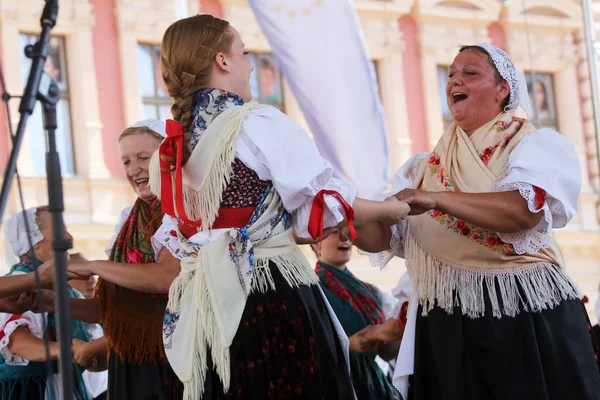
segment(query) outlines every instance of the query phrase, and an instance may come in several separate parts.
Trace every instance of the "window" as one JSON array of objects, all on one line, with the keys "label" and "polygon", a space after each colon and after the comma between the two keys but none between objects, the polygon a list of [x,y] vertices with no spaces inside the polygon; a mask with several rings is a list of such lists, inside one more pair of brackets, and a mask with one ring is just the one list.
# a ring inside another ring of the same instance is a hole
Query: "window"
[{"label": "window", "polygon": [[440,107],[442,111],[442,114],[444,122],[444,131],[448,128],[453,121],[451,113],[448,106],[446,94],[446,88],[448,80],[448,67],[438,66],[438,83]]},{"label": "window", "polygon": [[172,118],[171,109],[172,101],[169,95],[163,80],[160,68],[160,45],[152,45],[138,44],[137,50],[138,80],[139,89],[143,102],[143,113],[145,118],[164,120]]},{"label": "window", "polygon": [[[44,66],[44,72],[56,81],[61,92],[61,98],[57,105],[57,117],[56,144],[62,172],[66,176],[75,176],[75,171],[71,127],[69,97],[69,91],[64,38],[53,36],[50,40],[49,53]],[[43,114],[41,104],[37,102],[27,126],[28,148],[33,169],[37,174],[45,175],[46,171],[45,161],[46,143],[46,136],[43,123]],[[21,74],[24,87],[27,81],[32,61],[21,52]],[[20,45],[21,49],[30,44],[34,44],[37,40],[36,35],[20,34]]]},{"label": "window", "polygon": [[[540,127],[546,127],[558,130],[558,125],[554,97],[554,91],[553,78],[551,74],[541,73],[535,73],[535,85],[532,85],[532,75],[528,72],[526,75],[527,86],[530,98],[532,111],[534,115],[529,116],[535,124],[539,120]],[[537,103],[538,114],[535,116],[535,108],[533,95]]]},{"label": "window", "polygon": [[273,55],[267,54],[249,53],[248,57],[254,66],[254,70],[251,75],[250,83],[253,99],[261,103],[271,105],[283,111],[282,81],[279,67]]}]

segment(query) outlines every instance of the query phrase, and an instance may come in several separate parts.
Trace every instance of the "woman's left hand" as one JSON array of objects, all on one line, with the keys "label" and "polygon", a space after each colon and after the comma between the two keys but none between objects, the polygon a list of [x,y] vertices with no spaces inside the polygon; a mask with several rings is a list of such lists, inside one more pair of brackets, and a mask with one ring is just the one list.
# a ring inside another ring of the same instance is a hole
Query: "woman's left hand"
[{"label": "woman's left hand", "polygon": [[423,191],[412,189],[404,189],[394,195],[397,199],[410,205],[411,210],[409,215],[419,215],[436,208],[437,204],[436,192],[431,192]]},{"label": "woman's left hand", "polygon": [[87,351],[89,347],[87,343],[77,339],[73,339],[72,343],[73,349],[73,356],[74,362],[89,370],[95,370],[98,366],[98,362],[97,357]]},{"label": "woman's left hand", "polygon": [[0,312],[14,314],[21,314],[28,311],[34,306],[35,293],[22,293],[24,294],[13,296],[8,298],[0,299]]}]

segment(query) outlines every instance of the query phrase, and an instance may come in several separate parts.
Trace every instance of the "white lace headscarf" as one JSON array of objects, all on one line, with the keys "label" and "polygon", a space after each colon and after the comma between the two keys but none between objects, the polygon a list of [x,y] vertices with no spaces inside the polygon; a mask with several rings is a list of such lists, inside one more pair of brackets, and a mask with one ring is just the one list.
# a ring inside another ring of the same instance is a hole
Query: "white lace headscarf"
[{"label": "white lace headscarf", "polygon": [[146,127],[161,135],[164,139],[167,136],[166,131],[166,124],[160,120],[152,119],[147,119],[145,120],[139,121],[128,127],[131,128],[135,128]]},{"label": "white lace headscarf", "polygon": [[[35,245],[44,239],[44,238],[36,222],[36,217],[37,207],[33,207],[17,213],[8,218],[4,223],[5,253],[7,264],[9,268],[19,262],[19,257],[25,254]],[[29,241],[27,234],[27,228],[31,236],[31,244]]]},{"label": "white lace headscarf", "polygon": [[528,119],[532,115],[532,111],[526,81],[524,75],[518,71],[511,57],[499,48],[487,43],[480,43],[475,45],[485,50],[490,56],[499,73],[507,82],[510,88],[509,101],[504,110],[506,112],[514,112],[521,106]]}]

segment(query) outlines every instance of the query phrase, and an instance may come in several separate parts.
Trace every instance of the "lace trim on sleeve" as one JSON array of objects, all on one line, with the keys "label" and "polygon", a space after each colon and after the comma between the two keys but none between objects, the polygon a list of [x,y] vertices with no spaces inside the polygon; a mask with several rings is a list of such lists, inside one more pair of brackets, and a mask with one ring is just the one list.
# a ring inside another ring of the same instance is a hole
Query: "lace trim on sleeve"
[{"label": "lace trim on sleeve", "polygon": [[404,248],[403,241],[407,222],[403,221],[401,223],[391,226],[392,232],[392,237],[390,241],[390,249],[377,253],[371,253],[359,250],[359,254],[366,255],[369,257],[372,266],[382,269],[386,266],[388,262],[396,256],[403,258],[404,256]]},{"label": "lace trim on sleeve", "polygon": [[537,226],[529,230],[512,233],[499,233],[499,237],[505,242],[514,245],[514,251],[518,254],[523,254],[527,253],[532,254],[537,253],[540,249],[550,247],[552,236],[552,227],[560,221],[553,221],[554,216],[559,219],[566,214],[562,203],[547,196],[545,203],[542,208],[536,208],[536,196],[534,188],[531,184],[520,182],[515,182],[495,186],[491,189],[494,192],[519,191],[521,195],[528,203],[529,210],[533,213],[543,212],[543,216]]},{"label": "lace trim on sleeve", "polygon": [[21,326],[26,326],[33,335],[39,338],[43,338],[43,333],[40,326],[36,322],[34,318],[28,318],[26,313],[20,318],[16,320],[8,322],[3,328],[2,331],[4,335],[0,341],[0,353],[5,359],[6,365],[25,366],[29,364],[29,360],[13,354],[10,352],[8,348],[10,337],[15,330]]},{"label": "lace trim on sleeve", "polygon": [[164,248],[167,248],[174,257],[180,260],[182,260],[185,254],[180,245],[180,239],[177,230],[177,223],[170,219],[168,221],[165,215],[163,223],[153,236],[151,240],[156,262],[160,259],[161,253]]}]

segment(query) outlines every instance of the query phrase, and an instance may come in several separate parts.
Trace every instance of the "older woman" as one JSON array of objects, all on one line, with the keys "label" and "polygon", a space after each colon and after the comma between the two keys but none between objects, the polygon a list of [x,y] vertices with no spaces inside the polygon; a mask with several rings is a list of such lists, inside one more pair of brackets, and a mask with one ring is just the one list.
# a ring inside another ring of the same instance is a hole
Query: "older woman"
[{"label": "older woman", "polygon": [[411,303],[394,382],[406,399],[408,378],[402,374],[411,374],[409,398],[453,400],[476,399],[600,399],[600,381],[578,289],[565,272],[564,260],[550,230],[564,226],[576,214],[581,175],[576,154],[567,138],[549,129],[536,130],[531,123],[512,114],[520,105],[527,114],[529,106],[525,81],[508,55],[494,46],[481,44],[462,48],[450,67],[446,96],[454,120],[431,153],[414,156],[397,174],[394,189],[397,198],[410,204],[412,217],[390,229],[375,223],[363,228],[356,245],[369,252],[388,251],[379,256],[379,264],[386,263],[390,254],[405,258],[417,300]]},{"label": "older woman", "polygon": [[[169,285],[179,272],[179,262],[166,251],[155,263],[155,255],[150,239],[161,224],[163,216],[160,201],[151,193],[148,182],[150,156],[158,149],[165,134],[165,124],[156,120],[147,120],[136,123],[122,132],[119,138],[119,150],[125,176],[138,198],[134,205],[124,209],[107,252],[109,260],[70,262],[68,271],[86,279],[92,275],[99,275],[96,298],[72,304],[72,313],[87,319],[98,319],[102,322],[110,355],[108,367],[109,373],[108,397],[112,399],[157,399],[164,400],[181,398],[183,389],[166,360],[162,340],[162,325]],[[85,351],[76,351],[75,355],[85,359],[91,358]]]},{"label": "older woman", "polygon": [[[58,345],[56,341],[56,323],[54,314],[36,314],[29,311],[16,314],[0,314],[0,396],[2,400],[10,400],[56,398],[58,389],[55,371],[48,371],[46,361],[45,335],[50,341],[49,346],[50,359],[58,359]],[[7,258],[17,257],[9,273],[10,277],[30,273],[44,262],[50,265],[53,256],[52,243],[51,216],[47,207],[37,207],[28,209],[13,216],[5,224],[5,236],[8,244]],[[82,367],[75,365],[75,398],[79,400],[92,399],[86,383],[93,387],[105,385],[105,376],[87,373]],[[102,336],[102,329],[96,325],[90,325],[74,320],[70,323],[74,340],[85,342]],[[80,293],[69,288],[70,297],[82,297]],[[28,244],[26,223],[30,232],[32,247]],[[72,240],[71,234],[65,232],[66,240]],[[45,267],[44,277],[52,269]]]}]

